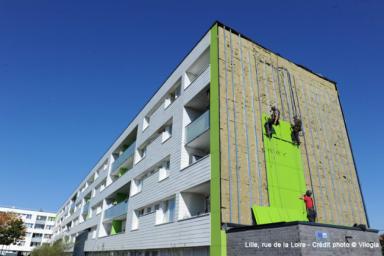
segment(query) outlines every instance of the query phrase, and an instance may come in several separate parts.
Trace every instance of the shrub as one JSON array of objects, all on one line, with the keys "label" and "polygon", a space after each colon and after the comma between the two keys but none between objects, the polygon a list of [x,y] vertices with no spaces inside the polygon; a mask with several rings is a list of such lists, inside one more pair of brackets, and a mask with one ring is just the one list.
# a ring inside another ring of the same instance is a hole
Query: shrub
[{"label": "shrub", "polygon": [[50,245],[49,244],[45,244],[41,246],[36,248],[32,251],[31,256],[63,256],[65,255],[64,251],[64,247],[61,241],[57,241]]}]

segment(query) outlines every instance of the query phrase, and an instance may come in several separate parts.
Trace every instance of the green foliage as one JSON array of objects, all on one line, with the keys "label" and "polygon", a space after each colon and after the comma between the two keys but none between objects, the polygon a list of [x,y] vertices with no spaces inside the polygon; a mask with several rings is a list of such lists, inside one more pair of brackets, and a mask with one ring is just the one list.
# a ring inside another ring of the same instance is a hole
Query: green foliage
[{"label": "green foliage", "polygon": [[26,228],[25,227],[23,222],[16,214],[12,213],[4,212],[0,212],[0,244],[3,245],[8,245],[13,244],[22,239],[25,235]]},{"label": "green foliage", "polygon": [[119,177],[120,177],[125,174],[128,170],[128,168],[126,167],[121,167],[119,170],[119,174],[118,172]]},{"label": "green foliage", "polygon": [[61,241],[57,241],[52,244],[53,245],[45,244],[43,245],[34,249],[31,254],[31,256],[63,256],[65,255],[64,250],[64,246]]},{"label": "green foliage", "polygon": [[384,234],[381,234],[379,238],[380,239],[380,243],[382,248],[382,255],[384,256]]}]

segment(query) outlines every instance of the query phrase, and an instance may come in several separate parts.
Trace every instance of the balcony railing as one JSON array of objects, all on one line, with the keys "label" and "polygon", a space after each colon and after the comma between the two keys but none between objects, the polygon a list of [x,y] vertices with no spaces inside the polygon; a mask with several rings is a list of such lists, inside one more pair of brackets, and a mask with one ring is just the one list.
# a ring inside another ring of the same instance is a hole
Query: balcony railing
[{"label": "balcony railing", "polygon": [[186,126],[186,143],[188,143],[190,142],[206,131],[209,130],[210,126],[210,113],[208,109],[207,111],[200,116],[191,123]]},{"label": "balcony railing", "polygon": [[104,220],[110,220],[127,214],[128,205],[128,201],[124,201],[120,203],[113,206],[106,210],[104,216]]},{"label": "balcony railing", "polygon": [[36,219],[35,224],[45,224],[46,222],[46,220],[37,220]]},{"label": "balcony railing", "polygon": [[129,159],[129,158],[134,156],[135,147],[136,143],[134,142],[115,160],[112,165],[112,172],[113,172],[117,169]]},{"label": "balcony railing", "polygon": [[32,237],[31,240],[31,242],[41,242],[42,241],[42,237]]}]

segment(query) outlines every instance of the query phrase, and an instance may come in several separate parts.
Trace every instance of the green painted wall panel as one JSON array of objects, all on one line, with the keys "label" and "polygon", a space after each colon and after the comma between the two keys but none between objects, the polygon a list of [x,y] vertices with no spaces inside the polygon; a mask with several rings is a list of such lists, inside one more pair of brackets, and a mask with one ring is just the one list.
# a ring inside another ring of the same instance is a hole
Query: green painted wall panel
[{"label": "green painted wall panel", "polygon": [[122,228],[122,220],[113,220],[112,222],[111,231],[111,235],[114,235],[121,232]]},{"label": "green painted wall panel", "polygon": [[221,230],[221,219],[220,176],[220,144],[219,111],[219,73],[218,44],[218,25],[216,24],[211,28],[210,35],[211,40],[210,47],[210,146],[211,168],[210,197],[211,195],[211,238],[210,255],[217,256],[226,256],[226,235],[225,231]]},{"label": "green painted wall panel", "polygon": [[291,134],[291,126],[289,122],[281,120],[279,126],[273,126],[274,132],[272,138],[268,138],[265,134],[265,130],[264,126],[269,116],[263,115],[264,142],[267,171],[268,190],[270,207],[253,206],[253,211],[257,224],[264,224],[277,222],[298,221],[307,221],[306,210],[303,201],[298,198],[305,193],[306,189],[303,166],[302,165],[301,152],[299,147],[292,143]]}]

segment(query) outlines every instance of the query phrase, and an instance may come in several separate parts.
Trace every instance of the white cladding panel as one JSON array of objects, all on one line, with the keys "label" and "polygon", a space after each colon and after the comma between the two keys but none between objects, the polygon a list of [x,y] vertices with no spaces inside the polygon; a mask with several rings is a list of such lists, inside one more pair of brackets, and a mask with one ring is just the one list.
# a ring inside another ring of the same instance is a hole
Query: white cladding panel
[{"label": "white cladding panel", "polygon": [[[182,83],[180,93],[175,101],[165,108],[164,100],[171,88],[183,77],[194,62],[209,48],[210,38],[210,33],[207,33],[177,68],[141,111],[79,186],[66,201],[59,211],[56,228],[55,239],[70,237],[69,243],[73,243],[77,234],[86,229],[96,229],[97,237],[93,239],[91,234],[85,244],[86,251],[143,249],[206,246],[210,246],[210,214],[183,220],[177,220],[180,192],[206,182],[210,181],[210,155],[186,167],[184,163],[188,162],[189,158],[184,149],[184,139],[185,133],[184,106],[199,93],[208,88],[210,81],[210,69],[208,65],[195,81],[186,88]],[[125,232],[119,234],[106,236],[103,226],[104,215],[107,208],[106,199],[110,197],[120,189],[125,187],[161,161],[169,158],[170,163],[169,176],[160,181],[158,171],[143,180],[141,192],[130,196],[126,218]],[[143,159],[136,161],[132,168],[119,178],[113,182],[110,175],[112,154],[121,144],[128,135],[137,127],[136,148],[135,156],[137,160],[137,149],[154,137],[163,126],[172,119],[172,136],[164,142],[161,135],[148,144],[146,155]],[[139,218],[139,226],[137,230],[132,230],[132,218],[134,211],[147,206],[161,201],[174,196],[176,200],[175,215],[177,219],[173,222],[159,225],[155,225],[155,213],[144,215]],[[86,201],[84,197],[92,193],[92,197],[89,201],[89,209],[94,209],[97,205],[102,204],[102,212],[96,215],[95,210],[91,211],[91,217],[80,221]],[[100,172],[98,177],[93,181],[94,174],[102,167],[108,161],[107,169]],[[73,205],[77,205],[71,214],[71,199],[76,195],[77,197]],[[107,184],[103,190],[97,189],[107,179]],[[143,121],[150,111],[152,113],[150,119]],[[148,126],[143,131],[143,124]]]}]

